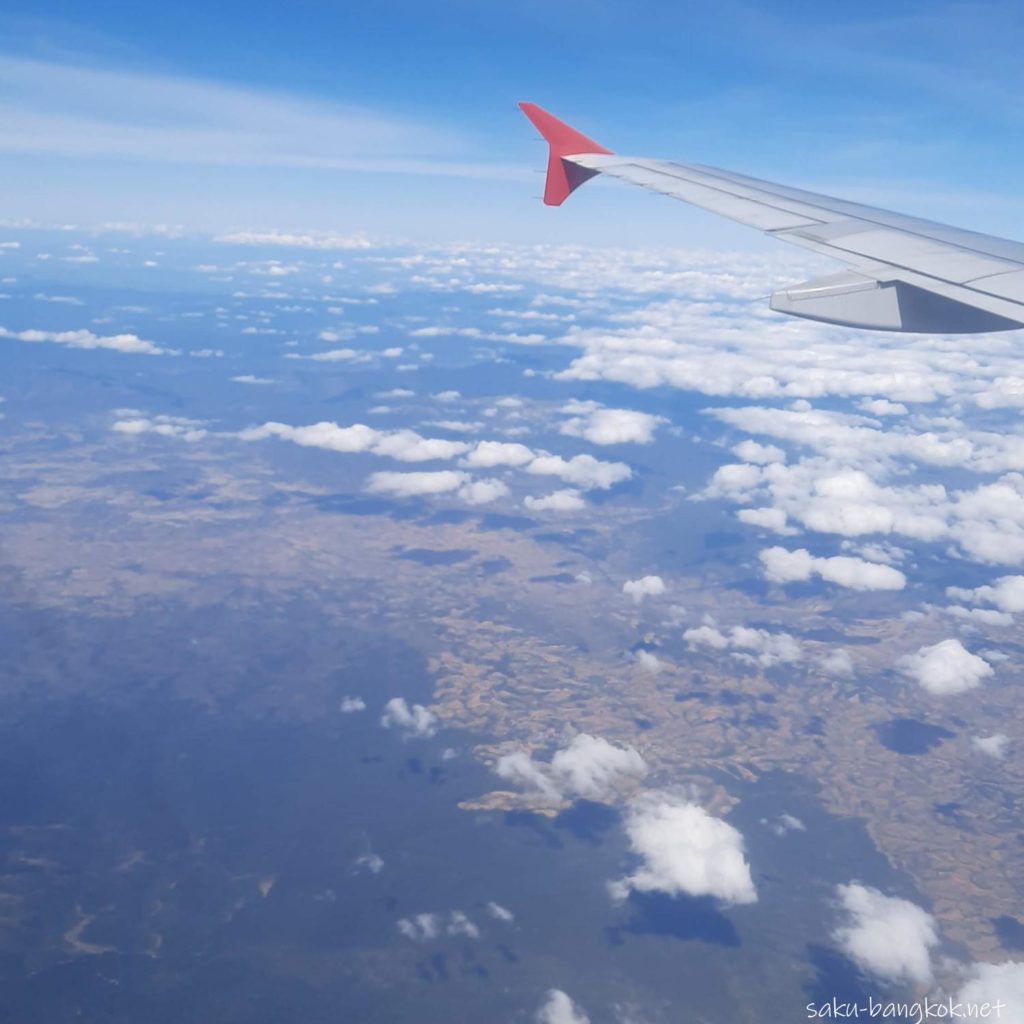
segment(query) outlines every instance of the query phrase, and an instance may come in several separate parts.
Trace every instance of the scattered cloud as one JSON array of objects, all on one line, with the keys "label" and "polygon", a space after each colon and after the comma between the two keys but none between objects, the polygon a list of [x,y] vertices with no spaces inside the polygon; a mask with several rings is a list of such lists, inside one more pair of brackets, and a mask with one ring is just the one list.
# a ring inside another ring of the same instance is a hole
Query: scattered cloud
[{"label": "scattered cloud", "polygon": [[545,511],[568,512],[581,510],[586,507],[586,502],[578,490],[572,489],[561,489],[541,497],[528,496],[523,500],[524,507],[532,511]]},{"label": "scattered cloud", "polygon": [[356,871],[365,870],[374,875],[379,874],[382,870],[385,864],[384,860],[376,853],[371,852],[358,856],[352,865]]},{"label": "scattered cloud", "polygon": [[344,427],[334,422],[328,421],[297,427],[277,422],[268,421],[260,426],[239,431],[238,438],[247,442],[276,438],[307,447],[313,447],[341,453],[353,453],[368,452],[406,462],[420,462],[452,459],[466,451],[471,446],[464,442],[438,438],[426,438],[411,430],[384,431],[359,423]]},{"label": "scattered cloud", "polygon": [[176,437],[190,443],[200,441],[208,434],[201,421],[165,415],[159,415],[152,418],[133,416],[116,420],[112,426],[113,431],[127,435],[137,435],[152,433],[167,437]]},{"label": "scattered cloud", "polygon": [[341,701],[339,705],[339,710],[343,713],[347,714],[360,712],[366,709],[367,705],[363,699],[357,696],[346,696]]},{"label": "scattered cloud", "polygon": [[648,444],[653,440],[657,427],[667,421],[662,417],[637,411],[603,408],[596,403],[573,401],[561,411],[574,414],[560,426],[560,432],[565,435],[584,438],[594,444],[603,445],[630,443]]},{"label": "scattered cloud", "polygon": [[879,564],[848,556],[814,557],[805,549],[789,550],[779,547],[773,547],[759,552],[766,579],[781,584],[810,580],[814,575],[843,587],[856,590],[900,590],[905,587],[906,579],[903,573],[891,566]]},{"label": "scattered cloud", "polygon": [[970,969],[970,977],[957,993],[956,999],[966,1004],[991,1004],[1002,1003],[1005,1013],[1000,1013],[999,1018],[1004,1024],[1024,1024],[1024,962],[1011,961],[998,964],[986,963],[974,964]]},{"label": "scattered cloud", "polygon": [[901,672],[918,683],[922,688],[934,695],[943,696],[961,693],[979,686],[984,679],[993,675],[993,668],[982,658],[969,652],[958,639],[951,638],[930,646],[921,647],[918,651],[900,658],[897,665]]},{"label": "scattered cloud", "polygon": [[544,1001],[538,1011],[536,1017],[537,1024],[590,1024],[590,1019],[587,1015],[564,991],[557,989],[550,989],[547,994]]},{"label": "scattered cloud", "polygon": [[507,781],[523,787],[541,802],[555,804],[565,800],[582,798],[597,801],[614,800],[621,792],[645,776],[648,769],[643,757],[630,745],[618,746],[600,737],[581,732],[566,746],[556,751],[548,764],[536,760],[523,750],[499,757],[495,767],[497,774]]},{"label": "scattered cloud", "polygon": [[792,664],[803,660],[803,651],[799,642],[787,632],[773,633],[763,629],[735,625],[725,634],[712,624],[706,624],[686,630],[682,636],[691,651],[704,647],[717,651],[729,651],[735,657],[765,667],[770,667],[776,664]]},{"label": "scattered cloud", "polygon": [[634,602],[638,604],[643,601],[645,597],[659,596],[665,593],[667,589],[666,585],[661,577],[656,575],[649,575],[641,578],[626,581],[623,585],[622,592],[632,598]]},{"label": "scattered cloud", "polygon": [[972,737],[971,744],[974,749],[988,756],[998,759],[1003,758],[1010,741],[1008,735],[1001,733],[995,733],[985,737],[978,736]]},{"label": "scattered cloud", "polygon": [[361,250],[370,248],[372,243],[363,235],[346,235],[334,233],[292,233],[276,231],[240,231],[216,236],[215,242],[231,245],[291,248],[319,250]]},{"label": "scattered cloud", "polygon": [[490,478],[484,478],[466,483],[460,487],[457,493],[459,498],[471,506],[487,504],[506,496],[510,493],[508,486],[501,480]]},{"label": "scattered cloud", "polygon": [[623,463],[602,461],[586,454],[577,455],[567,460],[560,455],[540,454],[525,467],[529,474],[555,476],[574,487],[586,490],[595,489],[606,490],[632,477],[632,470]]},{"label": "scattered cloud", "polygon": [[946,589],[947,596],[954,600],[966,601],[972,604],[984,604],[993,605],[1004,613],[1017,614],[1024,611],[1024,576],[1016,575],[1012,576],[1004,576],[996,580],[994,584],[968,589],[953,586]]},{"label": "scattered cloud", "polygon": [[31,343],[49,342],[79,349],[101,349],[130,354],[157,355],[179,355],[178,350],[161,347],[152,342],[130,333],[106,336],[100,336],[86,329],[81,329],[57,332],[32,329],[13,331],[0,327],[0,337]]},{"label": "scattered cloud", "polygon": [[635,659],[637,665],[644,671],[653,675],[659,674],[663,666],[660,659],[654,654],[645,650],[641,649],[636,652]]},{"label": "scattered cloud", "polygon": [[429,472],[393,472],[383,471],[374,473],[370,476],[365,489],[370,493],[385,494],[403,498],[447,493],[459,490],[469,482],[466,474],[459,471],[446,470]]},{"label": "scattered cloud", "polygon": [[837,886],[837,894],[846,919],[832,934],[846,955],[863,969],[887,981],[907,981],[927,986],[932,982],[931,950],[940,942],[933,917],[909,900],[887,896],[877,890],[858,883]]},{"label": "scattered cloud", "polygon": [[233,382],[256,385],[267,385],[276,383],[275,379],[257,376],[250,374],[235,376],[231,378]]},{"label": "scattered cloud", "polygon": [[462,464],[472,468],[492,468],[501,466],[520,467],[534,460],[536,454],[524,444],[493,441],[480,441],[462,460]]},{"label": "scattered cloud", "polygon": [[828,675],[843,678],[853,677],[855,670],[855,662],[847,650],[839,648],[830,652],[819,660],[819,668]]},{"label": "scattered cloud", "polygon": [[423,943],[446,937],[461,937],[473,939],[480,939],[480,930],[462,910],[452,910],[446,914],[438,913],[421,913],[400,919],[396,925],[400,934],[413,941]]},{"label": "scattered cloud", "polygon": [[414,704],[410,707],[403,698],[397,697],[387,702],[380,720],[381,725],[387,729],[394,729],[403,734],[403,738],[430,738],[436,734],[439,724],[438,717],[420,704]]},{"label": "scattered cloud", "polygon": [[905,403],[893,402],[888,399],[882,398],[875,399],[865,398],[858,402],[858,408],[872,416],[906,416],[909,411]]},{"label": "scattered cloud", "polygon": [[634,872],[609,886],[614,898],[623,899],[631,892],[661,892],[670,895],[711,896],[727,904],[746,904],[756,902],[757,895],[745,853],[743,837],[739,831],[724,820],[714,817],[699,805],[665,791],[651,791],[634,801],[628,813],[625,826],[632,851],[640,858],[641,864]]},{"label": "scattered cloud", "polygon": [[503,906],[493,901],[489,901],[486,905],[487,913],[496,920],[506,923],[510,923],[515,920],[515,916],[512,912]]},{"label": "scattered cloud", "polygon": [[734,446],[731,451],[744,462],[760,465],[785,462],[786,454],[781,448],[771,445],[767,445],[748,439]]}]

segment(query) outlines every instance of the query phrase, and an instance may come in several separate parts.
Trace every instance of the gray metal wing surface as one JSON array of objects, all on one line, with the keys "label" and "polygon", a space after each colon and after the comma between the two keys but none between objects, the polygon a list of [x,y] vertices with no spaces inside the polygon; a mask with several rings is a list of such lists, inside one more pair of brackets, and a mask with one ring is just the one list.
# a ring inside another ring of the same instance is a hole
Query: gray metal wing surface
[{"label": "gray metal wing surface", "polygon": [[965,333],[1024,328],[1024,244],[945,225],[701,165],[622,156],[610,152],[530,103],[521,106],[551,146],[545,202],[557,206],[578,186],[596,174],[607,175],[683,201],[847,264],[848,270],[774,292],[770,301],[773,309],[796,316],[854,327],[904,332]]}]

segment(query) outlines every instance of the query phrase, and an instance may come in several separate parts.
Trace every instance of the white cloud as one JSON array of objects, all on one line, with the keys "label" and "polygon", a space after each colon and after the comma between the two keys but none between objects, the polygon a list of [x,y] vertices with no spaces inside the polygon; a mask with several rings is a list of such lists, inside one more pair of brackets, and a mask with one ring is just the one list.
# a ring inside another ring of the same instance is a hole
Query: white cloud
[{"label": "white cloud", "polygon": [[783,835],[791,831],[806,832],[806,826],[802,820],[795,816],[788,813],[784,813],[779,816],[773,830],[778,835]]},{"label": "white cloud", "polygon": [[931,951],[939,942],[936,926],[932,916],[911,902],[900,898],[887,896],[875,889],[856,883],[837,886],[837,894],[847,919],[834,933],[834,937],[848,956],[862,968],[885,980],[914,982],[923,985],[931,984],[932,978]]},{"label": "white cloud", "polygon": [[634,602],[638,604],[647,596],[659,596],[665,593],[667,589],[666,585],[661,577],[656,575],[649,575],[644,577],[627,581],[623,584],[622,591],[626,595],[631,596]]},{"label": "white cloud", "polygon": [[311,425],[298,427],[273,421],[269,421],[257,427],[248,428],[239,432],[239,439],[246,441],[256,441],[274,437],[306,447],[314,447],[341,453],[356,453],[370,451],[379,443],[388,437],[387,433],[360,423],[344,427],[330,421],[322,421]]},{"label": "white cloud", "polygon": [[305,357],[296,356],[293,358],[306,358],[312,361],[329,362],[340,362],[361,361],[367,359],[366,355],[358,350],[350,348],[341,348],[321,352]]},{"label": "white cloud", "polygon": [[690,651],[702,646],[719,651],[729,649],[733,655],[767,668],[777,664],[792,664],[803,660],[803,652],[799,642],[787,632],[773,633],[763,629],[740,626],[733,626],[727,635],[710,625],[706,624],[685,631],[682,638],[687,641]]},{"label": "white cloud", "polygon": [[385,862],[378,854],[371,852],[357,857],[353,865],[356,870],[364,869],[375,875],[380,873],[384,866]]},{"label": "white cloud", "polygon": [[585,489],[608,489],[616,484],[631,478],[632,472],[628,466],[623,463],[601,461],[587,454],[577,455],[567,460],[561,456],[545,454],[536,456],[526,467],[527,472],[532,474],[557,476],[565,482],[575,487]]},{"label": "white cloud", "polygon": [[524,498],[523,505],[531,511],[553,511],[564,512],[577,511],[586,507],[586,502],[580,493],[574,489],[562,489],[541,497],[528,496]]},{"label": "white cloud", "polygon": [[393,472],[383,471],[374,473],[370,476],[365,489],[370,493],[385,494],[401,497],[409,497],[433,495],[455,491],[463,487],[468,481],[467,475],[460,471],[445,470],[430,472]]},{"label": "white cloud", "polygon": [[344,713],[355,713],[365,710],[367,705],[363,699],[356,696],[346,696],[341,701],[339,707],[340,711]]},{"label": "white cloud", "polygon": [[515,916],[511,911],[499,904],[493,901],[489,901],[486,905],[486,909],[489,915],[496,920],[506,923],[514,922]]},{"label": "white cloud", "polygon": [[438,717],[420,704],[414,704],[410,707],[403,698],[393,698],[386,703],[380,722],[383,728],[400,730],[404,737],[430,738],[436,734],[439,724]]},{"label": "white cloud", "polygon": [[662,668],[662,663],[657,656],[652,653],[642,649],[636,652],[635,659],[638,666],[647,673],[654,674],[658,674]]},{"label": "white cloud", "polygon": [[1008,735],[1001,733],[995,733],[986,737],[976,736],[972,738],[971,742],[974,749],[988,756],[999,759],[1003,758],[1010,741]]},{"label": "white cloud", "polygon": [[[932,417],[926,421],[933,429],[914,429],[910,426],[884,427],[875,420],[838,411],[791,407],[784,409],[760,407],[706,409],[710,415],[742,429],[783,439],[816,452],[793,465],[769,464],[755,473],[752,465],[744,476],[730,469],[709,484],[710,494],[745,504],[755,501],[786,514],[789,525],[801,525],[814,531],[852,537],[873,533],[900,535],[927,542],[949,539],[971,559],[998,564],[1024,563],[1024,474],[1024,433],[1013,429],[979,431],[954,416]],[[888,477],[904,478],[920,466],[955,467],[981,474],[1003,474],[997,478],[954,491],[939,483],[885,483]],[[912,424],[926,422],[919,415]]]},{"label": "white cloud", "polygon": [[526,751],[516,751],[497,758],[495,772],[506,781],[525,788],[544,802],[555,804],[563,799],[561,790],[549,776],[547,766],[535,761]]},{"label": "white cloud", "polygon": [[1001,1003],[1002,1007],[997,1016],[992,1016],[1002,1024],[1024,1024],[1024,963],[1011,961],[998,964],[984,963],[972,965],[970,978],[958,991],[956,999],[965,1004]]},{"label": "white cloud", "polygon": [[470,505],[481,505],[490,503],[509,494],[509,487],[501,480],[487,478],[466,483],[458,489],[458,497]]},{"label": "white cloud", "polygon": [[317,250],[357,250],[370,248],[371,244],[363,235],[344,235],[330,232],[322,233],[291,233],[276,231],[242,231],[216,236],[215,241],[225,244],[235,245],[298,248]]},{"label": "white cloud", "polygon": [[[5,56],[0,62],[0,73],[5,83],[0,119],[9,128],[1,144],[6,152],[46,154],[73,159],[145,160],[176,164],[305,168],[503,178],[520,176],[521,172],[508,166],[453,159],[465,146],[452,132],[429,127],[422,119],[403,119],[363,107],[311,100],[299,94],[246,88],[200,78],[102,68]],[[235,244],[288,245],[308,249],[363,248],[357,237],[241,230],[220,240]]]},{"label": "white cloud", "polygon": [[[710,259],[677,261],[671,270],[639,268],[607,283],[606,288],[663,293],[670,286],[677,296],[614,312],[590,328],[573,327],[554,341],[581,351],[560,379],[613,381],[642,389],[665,386],[708,395],[782,399],[833,397],[888,401],[892,406],[867,406],[873,415],[894,415],[897,402],[927,403],[949,396],[965,397],[987,408],[1024,401],[1024,388],[1015,352],[996,336],[954,349],[941,337],[892,338],[770,315],[761,303],[745,301],[764,294],[795,272],[792,265],[734,257],[728,270]],[[601,271],[588,267],[595,280]]]},{"label": "white cloud", "polygon": [[858,408],[873,416],[903,416],[908,414],[908,409],[906,405],[883,398],[878,399],[864,398],[858,404]]},{"label": "white cloud", "polygon": [[425,438],[411,430],[400,430],[380,435],[372,446],[373,454],[395,458],[400,461],[413,462],[444,460],[452,458],[466,451],[469,446],[465,442],[434,438]]},{"label": "white cloud", "polygon": [[847,650],[839,648],[830,652],[819,661],[819,666],[822,671],[831,676],[838,677],[850,677],[854,675],[855,667],[853,659]]},{"label": "white cloud", "polygon": [[975,688],[986,678],[993,675],[993,669],[984,659],[971,653],[956,639],[947,639],[936,644],[922,647],[916,652],[900,658],[896,667],[930,693],[941,696],[956,694]]},{"label": "white cloud", "polygon": [[751,500],[752,493],[762,481],[762,472],[759,466],[747,463],[737,463],[720,466],[714,473],[710,482],[700,494],[701,499],[726,499],[744,503]]},{"label": "white cloud", "polygon": [[788,526],[788,521],[786,513],[779,509],[766,507],[754,509],[742,509],[737,512],[737,518],[747,524],[769,530],[782,535],[792,535],[799,532]]},{"label": "white cloud", "polygon": [[693,650],[701,646],[709,647],[715,650],[725,650],[729,645],[729,638],[712,625],[705,624],[700,626],[687,629],[682,636],[688,643],[689,649]]},{"label": "white cloud", "polygon": [[402,918],[397,922],[396,927],[401,934],[412,941],[423,942],[434,940],[442,934],[443,921],[440,915],[433,913],[421,913],[408,918]]},{"label": "white cloud", "polygon": [[536,1017],[537,1024],[590,1024],[590,1018],[583,1011],[564,991],[557,989],[550,989],[546,995],[545,1000],[538,1011]]},{"label": "white cloud", "polygon": [[527,446],[517,443],[511,443],[492,441],[480,441],[462,460],[462,464],[474,468],[491,468],[501,466],[519,467],[531,462],[535,457],[535,453]]},{"label": "white cloud", "polygon": [[31,343],[49,342],[81,349],[103,349],[129,354],[162,355],[179,355],[178,350],[161,347],[150,341],[142,339],[134,334],[122,334],[107,336],[99,336],[89,330],[81,329],[55,332],[33,329],[14,332],[0,326],[0,337]]},{"label": "white cloud", "polygon": [[647,765],[639,753],[631,746],[616,746],[603,738],[580,732],[565,748],[555,751],[550,767],[552,777],[559,782],[564,792],[591,800],[609,799],[624,779],[642,779],[647,774]]},{"label": "white cloud", "polygon": [[[641,412],[622,409],[599,408],[586,408],[583,414],[574,416],[561,425],[560,432],[568,436],[581,437],[595,444],[604,445],[631,443],[647,444],[652,441],[658,425],[665,422],[665,418]],[[569,406],[566,411],[573,411],[579,408],[579,404]]]},{"label": "white cloud", "polygon": [[194,443],[204,438],[208,434],[201,422],[187,418],[161,415],[151,418],[135,416],[116,420],[111,427],[116,432],[128,435],[136,435],[152,433],[168,437],[177,437],[189,443]]},{"label": "white cloud", "polygon": [[257,385],[267,385],[277,383],[271,378],[260,377],[250,374],[235,376],[230,379],[234,382]]},{"label": "white cloud", "polygon": [[987,585],[972,589],[948,587],[946,593],[951,599],[965,601],[976,604],[992,604],[1005,613],[1015,614],[1024,611],[1024,576],[1016,575],[1000,577],[993,585]]},{"label": "white cloud", "polygon": [[475,939],[480,938],[480,931],[476,924],[474,924],[462,910],[454,910],[450,912],[446,933],[450,936],[458,936]]},{"label": "white cloud", "polygon": [[701,807],[667,792],[651,791],[632,803],[625,825],[632,851],[642,860],[635,872],[609,886],[614,897],[625,898],[630,891],[665,893],[669,895],[712,896],[727,904],[746,904],[756,902],[757,894],[746,858],[742,834],[725,821],[714,817]]},{"label": "white cloud", "polygon": [[546,803],[558,803],[564,800],[581,798],[597,801],[612,801],[622,790],[645,776],[648,769],[643,757],[631,746],[618,746],[600,737],[581,732],[566,746],[556,751],[548,764],[536,760],[522,750],[499,757],[495,767],[497,774],[508,781],[525,788],[535,797]]},{"label": "white cloud", "polygon": [[814,557],[805,549],[789,550],[779,547],[772,547],[759,553],[766,578],[779,584],[808,580],[815,575],[843,587],[858,590],[899,590],[904,588],[907,580],[903,573],[891,567],[848,556],[836,556],[824,558]]},{"label": "white cloud", "polygon": [[762,444],[749,439],[734,445],[732,451],[744,462],[762,465],[765,464],[786,462],[785,452],[776,446]]},{"label": "white cloud", "polygon": [[435,940],[444,936],[477,939],[481,936],[477,925],[471,921],[462,910],[451,910],[447,915],[439,913],[422,913],[400,919],[395,926],[404,937],[416,942],[426,942]]},{"label": "white cloud", "polygon": [[481,421],[470,421],[446,419],[428,421],[428,425],[433,426],[448,431],[458,433],[475,433],[482,429],[484,425]]}]

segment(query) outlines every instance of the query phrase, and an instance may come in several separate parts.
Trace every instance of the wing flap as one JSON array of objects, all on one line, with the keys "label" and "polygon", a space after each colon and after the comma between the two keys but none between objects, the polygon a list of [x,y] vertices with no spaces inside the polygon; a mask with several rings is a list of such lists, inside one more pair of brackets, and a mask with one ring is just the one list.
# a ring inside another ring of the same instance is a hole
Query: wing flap
[{"label": "wing flap", "polygon": [[1022,325],[1018,322],[900,280],[880,281],[854,272],[846,271],[777,291],[771,296],[770,306],[773,310],[804,318],[844,326],[885,331],[930,333],[954,330],[958,333],[973,333],[1017,329]]}]

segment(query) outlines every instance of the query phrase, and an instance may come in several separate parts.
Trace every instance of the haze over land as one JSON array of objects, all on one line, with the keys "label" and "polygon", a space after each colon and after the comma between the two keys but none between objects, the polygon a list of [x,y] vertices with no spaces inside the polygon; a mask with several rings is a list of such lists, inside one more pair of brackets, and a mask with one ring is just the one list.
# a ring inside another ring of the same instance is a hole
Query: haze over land
[{"label": "haze over land", "polygon": [[541,1024],[793,1023],[880,1001],[888,1019],[918,1020],[922,999],[1001,1004],[987,1019],[1023,1024],[1021,619],[1024,614],[1024,345],[1020,333],[964,337],[873,334],[783,318],[768,311],[769,293],[839,268],[666,198],[597,179],[555,211],[540,204],[546,151],[514,104],[535,100],[615,152],[699,162],[1022,240],[1019,5],[723,3],[717,5],[380,3],[70,5],[9,0],[0,14],[0,435],[4,457],[0,502],[0,1023],[534,1022]]},{"label": "haze over land", "polygon": [[1014,990],[1020,943],[1018,620],[1024,525],[1019,359],[1012,334],[961,339],[867,335],[774,317],[757,296],[816,270],[803,258],[681,251],[461,245],[384,246],[361,237],[244,235],[226,238],[9,229],[3,249],[6,612],[4,964],[12,1014],[107,1007],[114,1019],[198,1012],[249,1020],[299,1005],[310,1020],[344,1010],[363,1019],[555,1019],[565,1006],[594,1020],[669,1019],[682,1002],[713,1018],[776,1004],[798,1018],[808,1000]]}]

